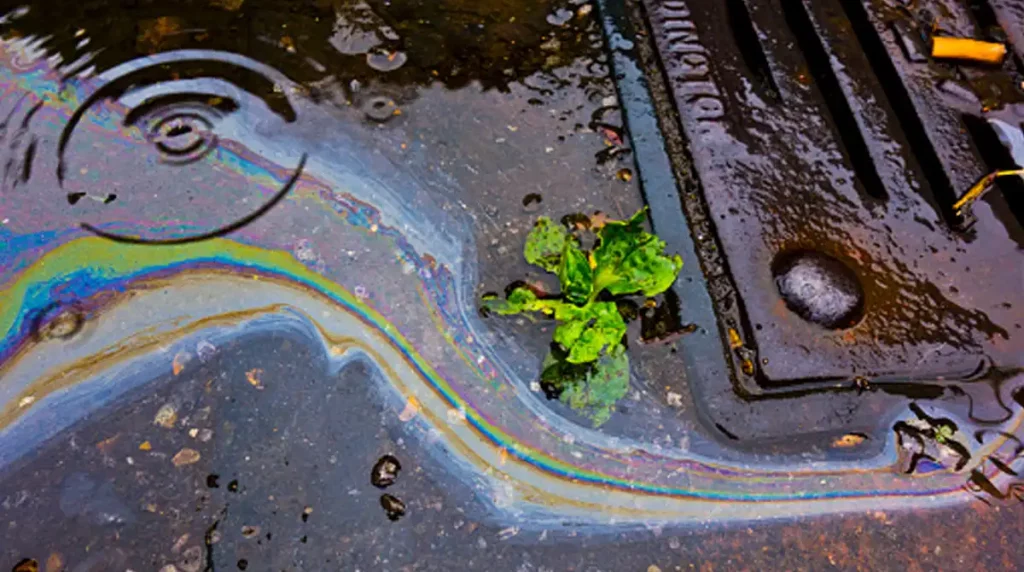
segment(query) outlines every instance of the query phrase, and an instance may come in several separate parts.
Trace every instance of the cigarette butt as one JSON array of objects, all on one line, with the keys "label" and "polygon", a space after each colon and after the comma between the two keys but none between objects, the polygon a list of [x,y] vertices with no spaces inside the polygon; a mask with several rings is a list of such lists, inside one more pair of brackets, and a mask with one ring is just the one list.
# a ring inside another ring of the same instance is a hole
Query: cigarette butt
[{"label": "cigarette butt", "polygon": [[1001,43],[987,42],[964,38],[940,37],[933,37],[932,52],[932,57],[940,59],[955,59],[968,60],[996,64],[1001,63],[1006,55],[1006,46]]}]

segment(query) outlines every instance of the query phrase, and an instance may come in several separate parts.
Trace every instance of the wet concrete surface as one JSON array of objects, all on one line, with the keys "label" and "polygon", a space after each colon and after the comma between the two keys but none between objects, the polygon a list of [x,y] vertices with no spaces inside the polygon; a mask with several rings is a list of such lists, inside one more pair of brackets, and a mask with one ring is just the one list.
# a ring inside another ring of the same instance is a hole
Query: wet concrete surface
[{"label": "wet concrete surface", "polygon": [[[493,487],[458,470],[460,451],[417,423],[376,384],[380,364],[355,362],[335,372],[315,341],[287,328],[237,337],[206,359],[178,366],[174,355],[131,391],[116,398],[0,469],[0,568],[33,558],[43,570],[463,570],[908,569],[1014,569],[1020,560],[1011,540],[1020,536],[1019,483],[989,482],[993,462],[1013,471],[1020,456],[996,456],[979,445],[1019,412],[1020,276],[1019,222],[1006,194],[991,191],[973,210],[977,218],[969,234],[950,226],[948,195],[988,169],[963,136],[934,117],[961,109],[928,91],[914,99],[934,148],[971,156],[951,158],[949,190],[938,190],[899,112],[878,102],[890,97],[860,48],[843,42],[851,28],[847,4],[726,2],[721,9],[673,2],[646,5],[654,36],[647,36],[640,5],[629,6],[640,37],[617,36],[593,3],[294,4],[219,0],[167,8],[145,2],[114,14],[106,4],[69,3],[60,26],[39,9],[4,24],[5,40],[42,38],[34,50],[64,56],[64,69],[98,74],[139,58],[186,48],[243,54],[286,74],[323,114],[293,142],[259,152],[273,158],[272,190],[324,154],[317,143],[349,130],[384,165],[400,165],[416,175],[402,197],[428,217],[431,207],[471,223],[469,309],[482,294],[524,279],[553,291],[558,283],[522,261],[521,244],[536,217],[599,212],[622,219],[642,206],[660,175],[674,194],[673,173],[639,172],[631,133],[624,123],[622,73],[612,69],[609,47],[636,59],[657,91],[659,48],[669,83],[654,105],[626,110],[656,116],[676,165],[692,154],[700,189],[679,178],[682,211],[701,258],[685,260],[695,288],[709,290],[718,318],[645,344],[639,320],[629,330],[632,386],[599,438],[632,439],[651,451],[692,448],[723,462],[846,462],[851,473],[893,456],[914,456],[911,471],[952,471],[978,499],[949,508],[876,510],[730,523],[710,512],[699,526],[656,521],[620,528],[497,510]],[[190,220],[194,232],[215,232],[252,212],[253,191],[192,164],[164,172],[124,152],[95,152],[70,171],[61,192],[45,174],[57,166],[39,150],[61,138],[55,125],[36,125],[7,141],[10,151],[2,215],[27,233],[76,228],[81,221],[113,230],[133,219]],[[864,306],[826,330],[786,308],[772,269],[791,252],[823,252],[852,270],[864,291]],[[552,322],[486,318],[488,342],[516,375],[534,380],[551,339]],[[335,220],[316,214],[296,228],[269,216],[252,226],[296,246],[295,256],[319,272],[356,243],[325,243],[316,233]],[[975,431],[969,470],[953,471],[960,459],[934,426],[918,421],[892,426],[914,398],[962,420],[961,432]],[[221,76],[264,102],[264,132],[296,123],[277,82],[234,72]],[[680,364],[688,349],[718,338],[735,371],[709,379],[688,377]],[[394,455],[402,469],[383,491],[371,482],[371,471],[384,455]],[[587,421],[528,385],[546,414],[586,427]],[[173,58],[147,72],[164,84],[188,78],[188,67]],[[31,422],[58,426],[72,410],[65,402]],[[807,20],[820,28],[825,48],[792,27]],[[672,311],[683,324],[698,313],[685,298]],[[386,283],[391,269],[380,264],[365,284]],[[161,240],[175,235],[159,224],[140,236]],[[761,46],[733,42],[749,25]],[[905,18],[870,9],[869,23]],[[1010,104],[991,112],[1016,125]],[[103,145],[101,133],[79,143],[80,148]],[[936,70],[897,69],[934,80]],[[683,129],[674,137],[669,126],[678,110]],[[842,93],[850,108],[835,107],[832,89]],[[1000,19],[1017,13],[994,1]],[[813,59],[817,48],[830,51],[825,63]],[[407,331],[430,329],[410,317]],[[970,69],[956,79],[984,80]],[[178,182],[198,182],[183,193]]]},{"label": "wet concrete surface", "polygon": [[[805,523],[764,522],[754,526],[711,524],[697,528],[664,526],[619,533],[568,524],[544,526],[496,521],[478,500],[472,485],[452,478],[446,466],[452,460],[428,454],[421,444],[431,437],[400,420],[398,410],[382,409],[369,381],[372,371],[358,364],[332,375],[323,357],[300,335],[282,332],[237,339],[205,363],[162,377],[58,437],[0,474],[0,497],[5,539],[0,558],[11,565],[26,557],[37,560],[43,570],[179,570],[615,570],[764,569],[814,570],[833,567],[848,569],[1012,569],[1019,553],[1010,540],[1021,533],[1018,507],[970,507],[917,514],[881,511],[816,520],[812,528]],[[404,501],[407,515],[392,523],[380,506],[381,491],[371,484],[370,469],[382,454],[392,454],[402,462],[402,472],[387,492]]]}]

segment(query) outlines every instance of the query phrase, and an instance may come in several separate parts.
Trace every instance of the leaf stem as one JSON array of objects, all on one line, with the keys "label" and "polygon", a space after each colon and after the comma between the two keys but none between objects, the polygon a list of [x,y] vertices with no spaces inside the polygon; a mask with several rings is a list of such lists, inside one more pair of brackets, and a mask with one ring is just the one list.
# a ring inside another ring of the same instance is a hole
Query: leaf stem
[{"label": "leaf stem", "polygon": [[1016,169],[1014,170],[1008,170],[996,171],[987,175],[978,180],[953,206],[954,211],[958,216],[962,214],[963,210],[982,196],[985,192],[991,188],[997,178],[1012,176],[1024,176],[1024,169]]}]

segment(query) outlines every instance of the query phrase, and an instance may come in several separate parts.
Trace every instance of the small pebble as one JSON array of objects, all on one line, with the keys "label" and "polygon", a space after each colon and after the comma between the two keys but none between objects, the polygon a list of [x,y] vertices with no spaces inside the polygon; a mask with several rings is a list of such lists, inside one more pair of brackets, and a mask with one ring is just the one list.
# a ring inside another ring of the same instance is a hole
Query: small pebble
[{"label": "small pebble", "polygon": [[168,403],[160,407],[155,416],[153,422],[155,424],[168,429],[173,428],[178,418],[176,409],[173,405]]},{"label": "small pebble", "polygon": [[666,400],[669,405],[673,407],[682,407],[683,403],[681,394],[670,391],[668,391],[666,396]]},{"label": "small pebble", "polygon": [[199,546],[192,546],[186,549],[179,564],[180,569],[184,572],[200,572],[203,566],[203,549]]},{"label": "small pebble", "polygon": [[195,463],[199,461],[201,457],[199,452],[193,449],[187,448],[182,448],[172,459],[172,463],[177,467]]}]

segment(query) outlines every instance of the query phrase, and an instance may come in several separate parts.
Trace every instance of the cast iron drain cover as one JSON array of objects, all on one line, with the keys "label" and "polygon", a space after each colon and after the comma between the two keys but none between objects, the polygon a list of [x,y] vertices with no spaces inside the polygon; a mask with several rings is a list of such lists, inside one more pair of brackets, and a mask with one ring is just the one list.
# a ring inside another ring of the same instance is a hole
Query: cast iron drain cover
[{"label": "cast iron drain cover", "polygon": [[[1021,29],[1022,12],[1014,2],[973,2],[973,10],[948,2],[862,2],[858,0],[686,2],[649,0],[647,4],[655,38],[701,185],[707,216],[693,225],[720,311],[736,334],[737,371],[750,392],[859,379],[924,382],[976,379],[1024,367],[1024,307],[1019,303],[1024,277],[1024,195],[1020,178],[1007,178],[971,207],[968,220],[954,212],[954,203],[986,173],[1020,164],[1022,152]],[[932,34],[1010,41],[1014,49],[1001,67],[938,62],[926,57]],[[796,293],[772,271],[796,252],[828,261],[843,274]]]}]

